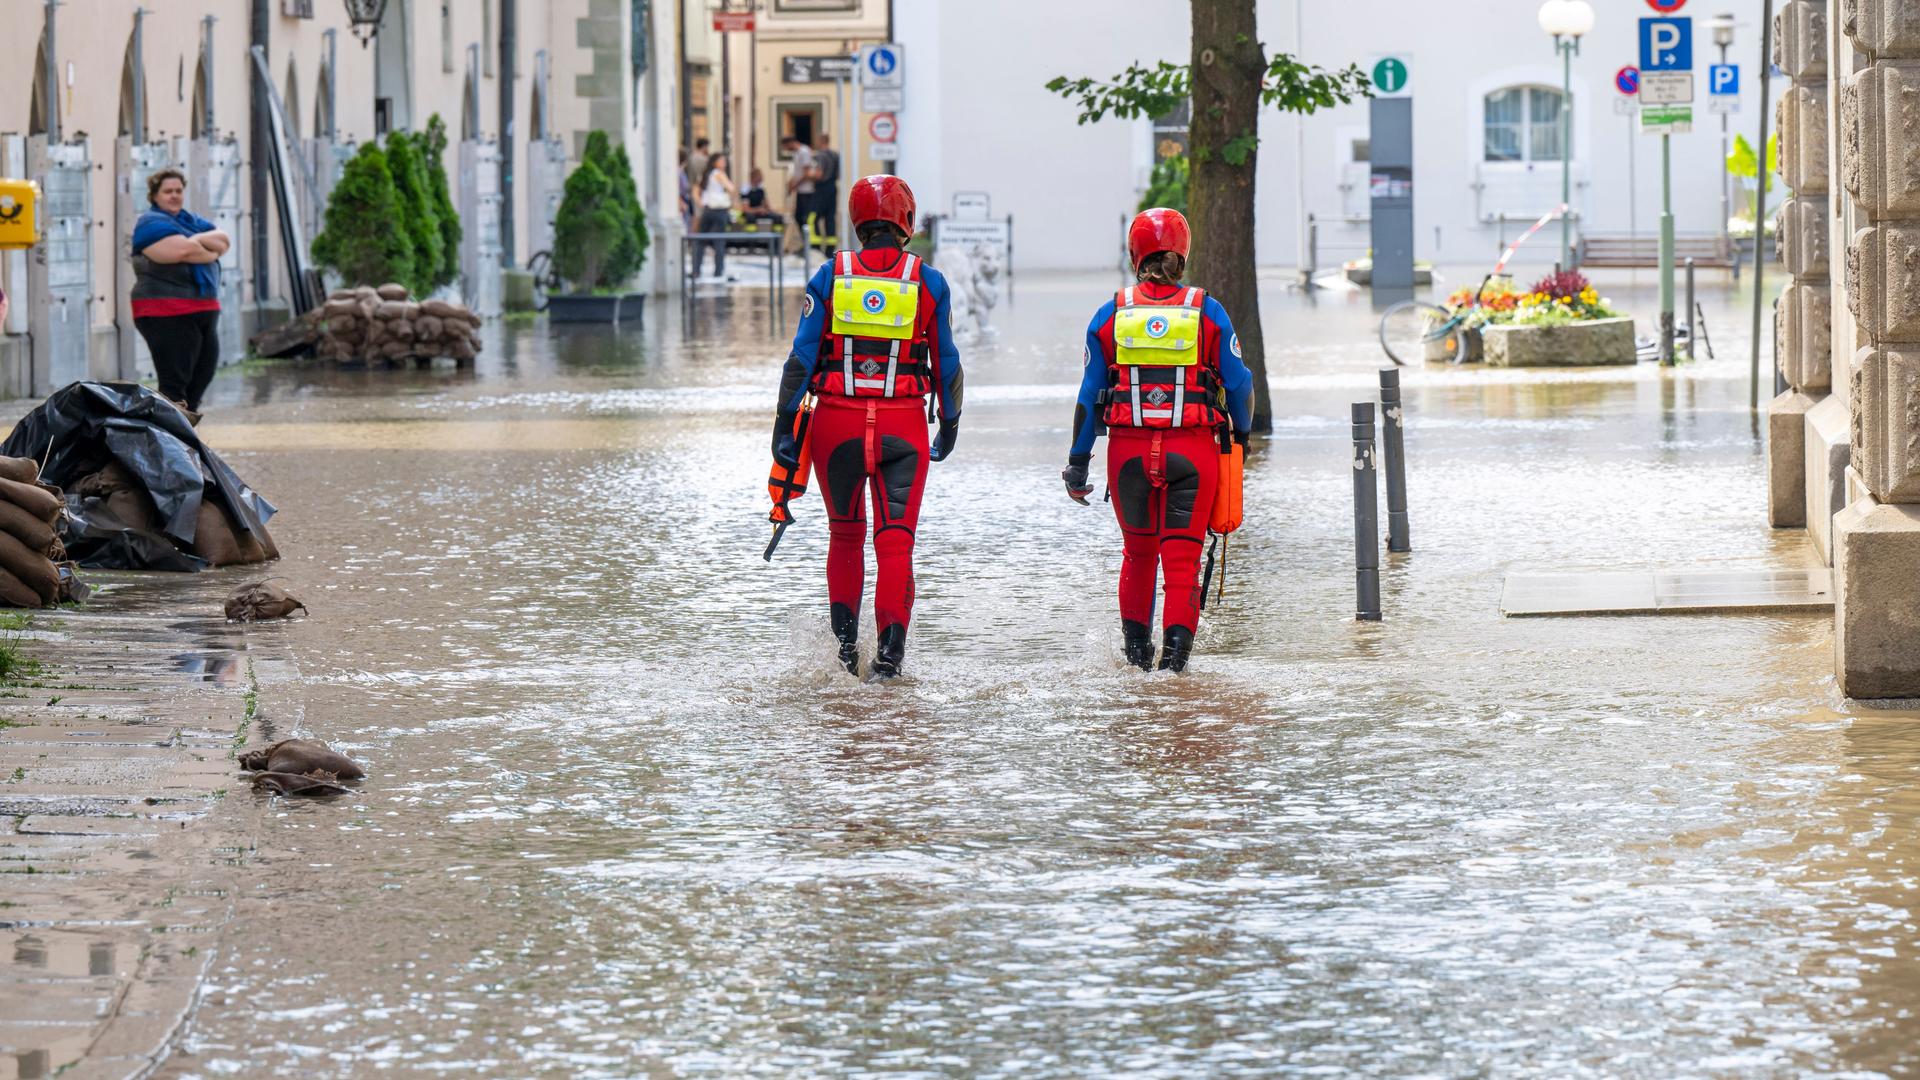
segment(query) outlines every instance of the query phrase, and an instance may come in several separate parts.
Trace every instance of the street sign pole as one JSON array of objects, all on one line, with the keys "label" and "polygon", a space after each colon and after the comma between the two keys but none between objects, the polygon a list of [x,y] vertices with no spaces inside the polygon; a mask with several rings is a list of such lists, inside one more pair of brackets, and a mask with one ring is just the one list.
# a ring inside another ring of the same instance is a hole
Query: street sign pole
[{"label": "street sign pole", "polygon": [[1556,36],[1556,49],[1561,52],[1563,60],[1563,94],[1561,111],[1562,193],[1560,269],[1573,270],[1571,238],[1571,178],[1570,159],[1571,119],[1572,103],[1571,60],[1578,47],[1578,37],[1572,37],[1563,46]]},{"label": "street sign pole", "polygon": [[1675,235],[1672,199],[1671,134],[1662,132],[1662,169],[1663,209],[1660,221],[1660,347],[1659,358],[1661,364],[1670,366],[1674,363],[1675,305]]}]

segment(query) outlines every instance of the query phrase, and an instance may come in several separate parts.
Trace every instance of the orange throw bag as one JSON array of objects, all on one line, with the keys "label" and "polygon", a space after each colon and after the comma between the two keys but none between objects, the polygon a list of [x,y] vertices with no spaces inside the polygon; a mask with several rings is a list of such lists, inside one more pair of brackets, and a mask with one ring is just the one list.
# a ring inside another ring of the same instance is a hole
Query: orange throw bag
[{"label": "orange throw bag", "polygon": [[791,499],[805,494],[811,474],[810,442],[808,435],[812,406],[809,398],[794,420],[794,437],[798,448],[797,463],[791,470],[776,460],[771,467],[768,482],[768,492],[773,505],[768,518],[775,526],[772,538],[763,555],[763,560],[770,561],[786,528],[794,520],[789,505]]},{"label": "orange throw bag", "polygon": [[1221,535],[1231,534],[1242,525],[1243,473],[1243,446],[1232,442],[1230,452],[1222,452],[1219,457],[1219,468],[1208,530]]}]

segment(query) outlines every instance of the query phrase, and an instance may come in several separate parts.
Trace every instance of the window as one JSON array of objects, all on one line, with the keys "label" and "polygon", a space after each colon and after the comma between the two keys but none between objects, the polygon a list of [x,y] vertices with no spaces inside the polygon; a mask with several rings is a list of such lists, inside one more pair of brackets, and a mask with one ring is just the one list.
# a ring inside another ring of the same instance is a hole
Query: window
[{"label": "window", "polygon": [[1562,153],[1561,130],[1563,95],[1559,90],[1538,86],[1504,88],[1485,97],[1484,126],[1484,160],[1491,162],[1550,162],[1559,160]]},{"label": "window", "polygon": [[480,51],[482,56],[482,75],[491,78],[494,74],[494,54],[496,50],[493,32],[493,8],[494,0],[481,0],[482,30]]},{"label": "window", "polygon": [[441,0],[440,9],[441,46],[443,73],[451,73],[455,71],[453,27],[451,9],[451,0]]}]

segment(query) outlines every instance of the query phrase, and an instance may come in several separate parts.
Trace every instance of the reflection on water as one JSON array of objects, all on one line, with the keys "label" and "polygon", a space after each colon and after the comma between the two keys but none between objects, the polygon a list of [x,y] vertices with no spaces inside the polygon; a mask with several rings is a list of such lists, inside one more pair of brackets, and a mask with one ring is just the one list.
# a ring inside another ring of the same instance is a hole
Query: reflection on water
[{"label": "reflection on water", "polygon": [[[1112,282],[1024,275],[995,342],[973,352],[961,450],[934,470],[920,534],[919,593],[905,680],[876,688],[835,673],[824,614],[822,516],[810,501],[772,566],[761,562],[768,409],[785,349],[756,290],[616,331],[497,327],[475,375],[270,369],[218,382],[205,433],[276,502],[285,581],[316,613],[285,631],[301,662],[306,727],[368,761],[372,778],[353,801],[273,804],[187,1049],[162,1075],[218,1075],[249,1068],[354,1077],[380,1068],[459,1075],[1699,1075],[1912,1072],[1920,977],[1910,958],[1920,731],[1909,714],[1859,709],[1833,694],[1828,622],[1809,617],[1501,621],[1496,598],[1508,568],[1802,564],[1804,543],[1764,528],[1764,458],[1746,409],[1744,341],[1720,342],[1722,360],[1676,371],[1408,373],[1414,552],[1384,570],[1385,623],[1353,624],[1346,404],[1370,395],[1378,357],[1365,300],[1267,296],[1278,429],[1253,458],[1226,609],[1209,613],[1189,677],[1147,676],[1120,662],[1112,594],[1120,548],[1109,511],[1070,505],[1057,486],[1085,319]],[[1650,311],[1651,284],[1608,283],[1615,305]],[[1707,291],[1716,327],[1739,298]]]}]

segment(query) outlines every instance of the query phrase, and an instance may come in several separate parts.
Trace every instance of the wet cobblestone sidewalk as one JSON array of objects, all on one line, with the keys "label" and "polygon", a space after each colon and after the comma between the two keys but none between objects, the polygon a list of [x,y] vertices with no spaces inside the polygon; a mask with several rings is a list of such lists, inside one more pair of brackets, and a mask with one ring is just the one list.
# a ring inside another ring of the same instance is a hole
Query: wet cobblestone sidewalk
[{"label": "wet cobblestone sidewalk", "polygon": [[278,627],[229,625],[220,614],[219,595],[243,578],[223,572],[188,580],[157,575],[90,576],[107,587],[82,610],[33,612],[14,644],[38,669],[0,695],[0,915],[0,1079],[140,1076],[153,1068],[192,1011],[220,927],[232,915],[233,875],[248,861],[258,809],[233,759],[238,746],[276,726],[292,730],[292,676]]}]

